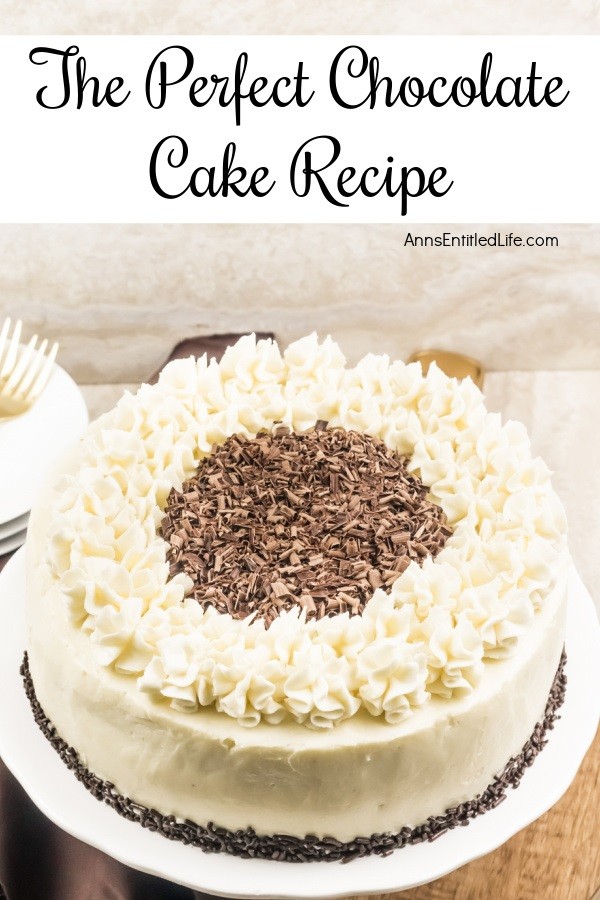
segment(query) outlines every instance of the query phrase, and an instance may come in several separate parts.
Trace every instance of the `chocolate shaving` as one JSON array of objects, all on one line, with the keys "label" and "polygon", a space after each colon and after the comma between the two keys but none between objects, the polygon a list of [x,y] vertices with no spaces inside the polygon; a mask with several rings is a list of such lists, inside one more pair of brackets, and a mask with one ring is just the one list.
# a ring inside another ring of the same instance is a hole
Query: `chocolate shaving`
[{"label": "chocolate shaving", "polygon": [[235,434],[200,463],[197,475],[169,494],[160,533],[168,543],[171,575],[184,571],[194,583],[192,594],[203,607],[212,606],[241,620],[252,614],[270,624],[281,612],[300,605],[308,619],[345,612],[359,615],[377,587],[389,588],[413,560],[420,565],[427,556],[438,554],[451,532],[442,509],[427,497],[427,489],[418,477],[407,472],[406,460],[393,452],[381,441],[361,433],[319,426],[299,435],[280,425],[273,434],[263,433],[250,440]]},{"label": "chocolate shaving", "polygon": [[408,845],[434,841],[456,827],[469,825],[470,820],[495,808],[506,799],[509,788],[517,789],[527,769],[547,744],[549,732],[559,717],[558,711],[564,702],[567,681],[565,673],[566,654],[564,650],[551,688],[543,719],[536,724],[532,734],[518,755],[510,759],[502,771],[479,796],[448,809],[442,815],[432,816],[423,823],[413,828],[406,826],[396,832],[379,833],[345,842],[329,837],[307,836],[303,838],[282,834],[259,835],[251,827],[234,831],[209,823],[204,825],[162,814],[155,809],[146,807],[120,794],[113,783],[101,779],[84,766],[76,751],[63,740],[45,714],[36,696],[25,652],[20,671],[36,723],[61,759],[83,785],[95,798],[108,804],[120,815],[168,838],[197,847],[206,852],[222,852],[245,858],[273,859],[290,862],[333,861],[349,862],[356,858],[372,855],[386,856]]}]

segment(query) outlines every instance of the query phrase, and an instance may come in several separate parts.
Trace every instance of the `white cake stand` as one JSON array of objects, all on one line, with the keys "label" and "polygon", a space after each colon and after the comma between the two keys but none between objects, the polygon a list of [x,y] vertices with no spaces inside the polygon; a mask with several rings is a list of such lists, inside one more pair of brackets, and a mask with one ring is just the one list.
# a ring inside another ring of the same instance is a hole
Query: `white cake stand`
[{"label": "white cake stand", "polygon": [[518,790],[510,792],[504,804],[472,821],[468,827],[453,830],[434,843],[406,847],[386,858],[370,857],[347,863],[310,863],[300,865],[209,854],[147,831],[93,798],[73,776],[35,725],[22,685],[19,669],[26,644],[24,609],[25,587],[24,551],[19,551],[0,575],[0,632],[3,636],[3,651],[0,661],[0,755],[40,810],[62,829],[129,866],[206,893],[223,897],[295,900],[302,898],[334,898],[367,893],[384,893],[408,889],[439,878],[474,859],[492,851],[549,809],[566,792],[595,734],[600,713],[600,630],[593,602],[574,569],[571,578],[566,642],[568,687],[560,718],[550,736],[548,745],[525,774]]}]

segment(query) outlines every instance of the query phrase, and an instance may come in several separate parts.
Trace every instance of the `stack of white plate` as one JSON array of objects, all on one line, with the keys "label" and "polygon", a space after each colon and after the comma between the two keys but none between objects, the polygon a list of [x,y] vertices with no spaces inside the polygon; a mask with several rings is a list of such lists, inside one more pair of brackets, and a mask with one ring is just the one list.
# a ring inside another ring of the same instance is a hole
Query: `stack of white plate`
[{"label": "stack of white plate", "polygon": [[11,552],[18,548],[24,542],[29,514],[24,514],[0,525],[0,556]]},{"label": "stack of white plate", "polygon": [[30,510],[49,470],[65,450],[80,437],[88,422],[87,410],[80,390],[68,374],[55,363],[46,388],[30,410],[21,416],[0,422],[0,557],[15,550],[24,543]]}]

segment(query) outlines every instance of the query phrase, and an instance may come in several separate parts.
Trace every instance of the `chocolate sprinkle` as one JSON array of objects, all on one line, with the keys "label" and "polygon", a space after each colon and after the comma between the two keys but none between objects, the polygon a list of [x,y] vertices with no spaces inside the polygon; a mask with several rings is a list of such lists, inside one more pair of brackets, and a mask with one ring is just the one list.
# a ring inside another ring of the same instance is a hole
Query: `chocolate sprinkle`
[{"label": "chocolate sprinkle", "polygon": [[435,841],[454,827],[468,825],[470,820],[496,807],[506,799],[508,789],[518,787],[525,772],[547,743],[547,735],[559,717],[558,712],[564,701],[567,680],[565,673],[566,654],[564,650],[551,688],[543,719],[538,723],[518,756],[511,758],[502,771],[478,797],[448,809],[443,815],[433,816],[416,828],[404,827],[397,833],[385,832],[344,842],[331,837],[319,838],[313,835],[300,838],[283,834],[259,835],[251,828],[232,831],[209,823],[205,827],[188,820],[180,820],[134,802],[120,794],[113,784],[97,777],[84,766],[74,749],[61,739],[37,700],[26,653],[20,670],[36,723],[66,765],[93,796],[109,805],[124,817],[164,836],[199,848],[206,852],[224,852],[245,858],[273,859],[287,862],[338,861],[348,862],[353,859],[373,854],[385,856],[410,844]]},{"label": "chocolate sprinkle", "polygon": [[197,475],[169,495],[161,525],[162,535],[169,544],[171,576],[184,571],[194,582],[192,594],[203,607],[212,606],[241,620],[252,614],[269,624],[283,611],[300,605],[308,619],[344,613],[360,614],[376,588],[390,586],[413,560],[420,564],[428,556],[436,556],[452,531],[441,508],[427,497],[427,487],[406,469],[406,461],[369,434],[327,427],[320,421],[315,428],[299,435],[280,425],[273,434],[263,432],[251,440],[235,434],[200,463]]}]

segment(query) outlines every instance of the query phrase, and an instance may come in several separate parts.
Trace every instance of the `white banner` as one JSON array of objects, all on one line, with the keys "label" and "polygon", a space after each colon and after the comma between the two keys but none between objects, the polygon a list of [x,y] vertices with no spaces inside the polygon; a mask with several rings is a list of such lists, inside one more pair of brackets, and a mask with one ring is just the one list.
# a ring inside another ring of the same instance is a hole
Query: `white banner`
[{"label": "white banner", "polygon": [[597,92],[600,81],[600,38],[596,37],[191,36],[45,36],[0,37],[0,83],[3,135],[0,147],[1,222],[18,222],[596,222],[600,215]]}]

